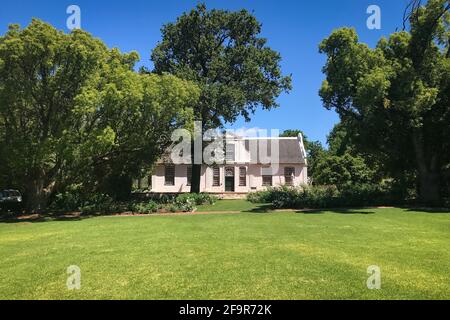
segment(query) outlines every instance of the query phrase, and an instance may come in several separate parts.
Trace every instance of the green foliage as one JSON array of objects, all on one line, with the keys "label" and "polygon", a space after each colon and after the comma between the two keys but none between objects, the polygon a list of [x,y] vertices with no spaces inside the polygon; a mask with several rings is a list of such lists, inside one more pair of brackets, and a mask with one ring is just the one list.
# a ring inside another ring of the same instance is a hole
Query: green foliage
[{"label": "green foliage", "polygon": [[218,199],[216,196],[205,193],[202,193],[198,194],[183,194],[179,195],[176,199],[176,202],[186,202],[189,200],[196,205],[213,205]]},{"label": "green foliage", "polygon": [[115,202],[111,197],[105,194],[96,193],[91,195],[83,193],[80,185],[72,185],[65,192],[56,194],[51,206],[50,209],[58,211],[71,212],[80,212],[84,214],[104,214],[119,213],[122,209],[119,203]]},{"label": "green foliage", "polygon": [[182,194],[177,197],[174,203],[180,211],[187,212],[193,212],[198,208],[195,206],[206,205],[213,205],[218,200],[215,196],[204,193],[198,194]]},{"label": "green foliage", "polygon": [[13,24],[5,35],[0,37],[0,157],[0,179],[8,182],[26,193],[28,211],[43,209],[47,204],[47,200],[55,193],[74,183],[82,185],[85,191],[107,193],[118,199],[125,198],[130,191],[131,177],[152,165],[159,158],[171,141],[170,136],[174,129],[191,124],[193,117],[192,107],[196,102],[200,94],[198,86],[170,75],[138,74],[132,70],[139,58],[135,52],[124,54],[117,49],[110,50],[99,40],[82,30],[75,30],[70,34],[66,34],[41,21],[35,19],[24,30]]},{"label": "green foliage", "polygon": [[85,214],[102,214],[121,213],[129,211],[136,214],[148,214],[160,212],[192,212],[196,210],[197,206],[202,205],[214,205],[218,199],[215,196],[207,194],[183,194],[176,197],[167,195],[157,199],[146,201],[135,201],[119,202],[104,194],[96,194],[92,195],[83,193],[83,190],[80,185],[73,185],[64,192],[56,195],[52,203],[51,209],[56,211],[71,212],[81,212]]},{"label": "green foliage", "polygon": [[[344,28],[335,31],[320,44],[320,52],[326,54],[328,58],[323,70],[327,77],[320,91],[320,95],[326,108],[336,110],[359,152],[370,154],[384,164],[391,177],[396,177],[400,174],[416,174],[417,178],[418,191],[423,201],[432,204],[438,204],[441,193],[445,188],[444,169],[450,162],[450,50],[448,38],[450,17],[448,0],[431,0],[423,7],[413,5],[409,17],[409,31],[396,32],[387,39],[382,38],[374,49],[360,42],[354,29]],[[330,146],[337,152],[336,146]]]},{"label": "green foliage", "polygon": [[109,214],[116,213],[120,212],[121,208],[110,196],[103,194],[95,194],[87,199],[79,209],[82,214]]},{"label": "green foliage", "polygon": [[159,209],[161,209],[162,206],[156,202],[152,200],[149,201],[144,203],[134,203],[130,206],[130,210],[134,213],[141,214],[148,214],[157,213]]},{"label": "green foliage", "polygon": [[347,153],[342,156],[327,156],[320,159],[317,165],[317,173],[315,177],[314,183],[318,185],[334,185],[341,189],[345,189],[348,185],[357,184],[363,184],[371,182],[373,174],[361,157],[354,157]]},{"label": "green foliage", "polygon": [[[177,199],[174,205],[176,205],[177,209],[177,210],[185,212],[192,212],[196,210],[198,208],[195,206],[195,202],[194,199],[189,198],[186,198],[182,199]],[[170,211],[171,206],[170,204],[169,209]]]},{"label": "green foliage", "polygon": [[164,208],[166,208],[168,212],[173,213],[175,213],[181,209],[175,204],[169,204]]},{"label": "green foliage", "polygon": [[280,137],[297,137],[301,134],[302,135],[304,139],[305,146],[306,148],[306,144],[307,138],[303,131],[302,130],[294,129],[287,129],[289,130],[284,130],[280,135]]},{"label": "green foliage", "polygon": [[249,195],[248,200],[255,203],[271,203],[274,208],[279,209],[302,209],[354,207],[390,205],[405,203],[404,199],[396,196],[389,185],[361,184],[349,185],[344,189],[340,190],[334,186],[308,186],[293,188],[295,187],[278,187],[272,188],[266,191],[257,192]]},{"label": "green foliage", "polygon": [[267,109],[277,106],[275,99],[283,92],[291,88],[291,78],[282,76],[280,68],[281,57],[278,53],[270,49],[266,44],[266,39],[259,37],[261,26],[253,15],[245,10],[234,12],[213,9],[208,11],[203,3],[190,12],[180,16],[175,23],[167,23],[162,29],[162,40],[153,51],[152,58],[157,73],[167,72],[197,83],[201,89],[201,99],[195,109],[196,119],[205,121],[208,128],[220,127],[224,122],[234,122],[240,114],[249,120],[249,113],[254,112],[258,104]]},{"label": "green foliage", "polygon": [[260,203],[271,203],[272,201],[272,193],[268,190],[263,190],[265,191],[261,191],[248,193],[246,197],[247,201],[257,204]]}]

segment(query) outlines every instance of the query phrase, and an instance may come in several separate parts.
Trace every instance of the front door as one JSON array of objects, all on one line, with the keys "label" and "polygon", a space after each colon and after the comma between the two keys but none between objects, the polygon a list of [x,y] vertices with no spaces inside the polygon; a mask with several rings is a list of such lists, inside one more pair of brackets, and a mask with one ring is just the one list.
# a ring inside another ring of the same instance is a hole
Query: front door
[{"label": "front door", "polygon": [[225,180],[225,191],[228,192],[234,192],[235,190],[235,188],[234,177],[226,177]]},{"label": "front door", "polygon": [[234,168],[232,167],[227,167],[225,170],[225,191],[228,192],[235,192],[235,185]]}]

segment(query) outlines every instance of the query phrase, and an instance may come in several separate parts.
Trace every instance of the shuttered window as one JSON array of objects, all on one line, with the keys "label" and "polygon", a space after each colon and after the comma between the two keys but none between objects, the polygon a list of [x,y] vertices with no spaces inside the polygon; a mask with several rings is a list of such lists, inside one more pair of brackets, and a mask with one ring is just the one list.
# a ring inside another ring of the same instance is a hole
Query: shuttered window
[{"label": "shuttered window", "polygon": [[171,165],[166,165],[165,168],[165,185],[168,186],[174,186],[175,184],[175,166]]},{"label": "shuttered window", "polygon": [[271,167],[264,167],[262,168],[261,169],[262,181],[262,185],[265,186],[272,186],[273,184],[273,180],[272,175],[273,175]]},{"label": "shuttered window", "polygon": [[286,167],[284,168],[285,184],[288,186],[293,186],[294,182],[295,170],[295,168],[291,167]]},{"label": "shuttered window", "polygon": [[239,170],[239,186],[241,187],[245,187],[246,185],[247,170],[246,167],[241,167]]},{"label": "shuttered window", "polygon": [[263,181],[262,185],[265,186],[272,186],[273,182],[272,180],[272,176],[264,175],[266,176],[262,176]]},{"label": "shuttered window", "polygon": [[220,185],[220,168],[218,167],[213,167],[213,187],[219,187]]}]

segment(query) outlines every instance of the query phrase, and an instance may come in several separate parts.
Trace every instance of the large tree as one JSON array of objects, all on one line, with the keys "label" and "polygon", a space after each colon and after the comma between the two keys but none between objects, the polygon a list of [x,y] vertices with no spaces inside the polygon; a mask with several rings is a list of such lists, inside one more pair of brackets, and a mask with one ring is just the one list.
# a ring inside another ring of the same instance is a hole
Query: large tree
[{"label": "large tree", "polygon": [[388,39],[382,38],[374,50],[359,41],[356,33],[353,29],[345,28],[335,31],[320,44],[320,51],[329,57],[323,70],[327,77],[320,92],[325,108],[337,110],[344,125],[352,128],[353,140],[361,151],[377,154],[396,165],[390,166],[393,171],[413,170],[417,175],[418,192],[423,201],[434,205],[440,202],[444,173],[450,162],[449,134],[450,122],[450,78],[449,11],[450,5],[448,0],[429,0],[425,6],[421,6],[419,1],[413,1],[410,12],[407,16],[408,30],[394,33]]},{"label": "large tree", "polygon": [[0,176],[7,183],[23,190],[27,201],[27,209],[31,211],[44,209],[50,196],[65,183],[80,182],[100,188],[104,177],[129,174],[142,164],[151,162],[161,154],[160,147],[169,141],[171,131],[190,119],[191,103],[199,93],[195,86],[171,76],[140,75],[132,70],[139,56],[135,53],[122,54],[116,49],[110,50],[100,41],[86,32],[79,30],[66,34],[39,20],[33,20],[28,27],[21,29],[16,25],[11,26],[8,32],[0,38],[0,151],[1,155]]},{"label": "large tree", "polygon": [[[153,51],[152,56],[156,73],[170,73],[187,80],[196,81],[201,91],[199,102],[194,108],[195,120],[202,121],[203,130],[223,127],[224,123],[233,123],[241,115],[249,122],[252,113],[260,106],[265,109],[270,109],[278,106],[275,99],[283,92],[291,89],[291,77],[282,75],[280,68],[281,56],[267,45],[267,40],[260,37],[261,25],[254,16],[247,11],[232,12],[221,10],[207,10],[205,4],[200,4],[189,13],[185,13],[174,23],[166,24],[162,29],[162,40]],[[193,165],[192,192],[200,192],[200,164]]]}]

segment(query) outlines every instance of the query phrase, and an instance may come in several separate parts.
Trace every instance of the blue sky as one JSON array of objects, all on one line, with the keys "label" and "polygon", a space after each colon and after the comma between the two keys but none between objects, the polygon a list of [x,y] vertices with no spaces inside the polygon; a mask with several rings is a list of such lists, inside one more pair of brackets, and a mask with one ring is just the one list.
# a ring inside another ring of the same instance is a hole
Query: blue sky
[{"label": "blue sky", "polygon": [[[334,111],[329,111],[323,108],[318,92],[324,77],[321,71],[326,58],[318,53],[318,44],[336,28],[347,26],[355,27],[362,41],[374,46],[380,37],[389,35],[402,25],[402,15],[408,0],[317,0],[313,1],[293,0],[244,0],[211,0],[205,1],[209,8],[219,8],[233,10],[244,8],[254,13],[263,26],[262,35],[268,39],[268,45],[280,52],[283,58],[282,66],[284,73],[293,75],[293,89],[289,95],[284,94],[279,99],[280,108],[272,111],[258,111],[249,124],[241,120],[229,128],[250,128],[254,127],[268,129],[302,129],[310,139],[326,142],[326,136],[339,119]],[[175,20],[181,13],[194,7],[199,1],[183,0],[117,0],[113,1],[109,0],[17,0],[3,2],[0,11],[0,33],[4,34],[9,23],[18,23],[25,27],[34,16],[50,23],[59,29],[66,30],[66,8],[73,3],[81,8],[82,28],[100,38],[110,47],[117,47],[125,52],[136,50],[142,55],[140,64],[151,68],[150,53],[160,39],[160,29],[163,24]],[[366,26],[366,21],[369,16],[366,12],[369,5],[377,5],[381,8],[382,18],[382,30],[369,30]]]}]

